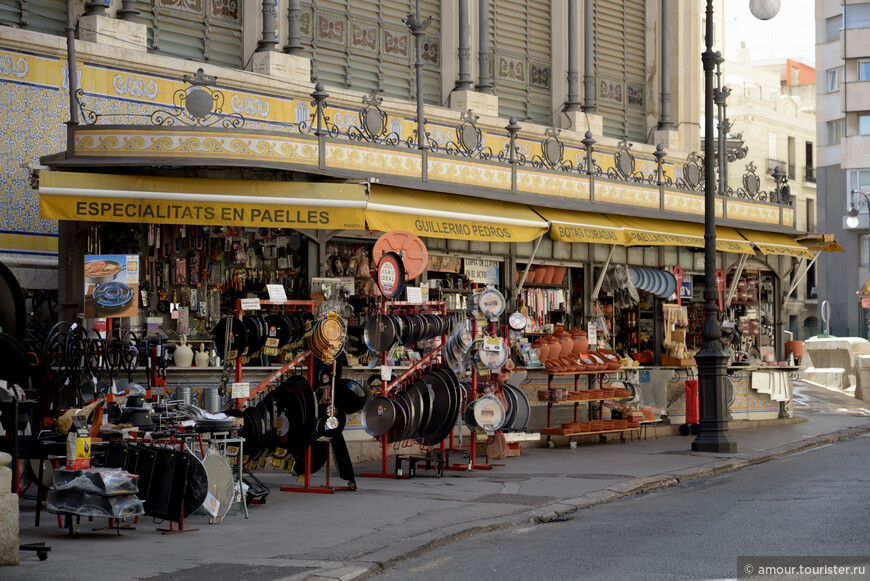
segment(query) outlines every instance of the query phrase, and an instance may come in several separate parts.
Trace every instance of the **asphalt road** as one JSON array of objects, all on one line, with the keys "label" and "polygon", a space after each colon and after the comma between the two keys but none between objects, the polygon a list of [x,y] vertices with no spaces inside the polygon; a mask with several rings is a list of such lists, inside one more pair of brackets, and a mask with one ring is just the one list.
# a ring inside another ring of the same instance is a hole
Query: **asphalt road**
[{"label": "asphalt road", "polygon": [[[377,575],[379,579],[507,581],[512,580],[563,580],[736,579],[738,556],[870,556],[870,501],[870,437],[865,436],[788,456],[770,462],[578,511],[564,521],[521,526],[463,539],[398,564]],[[870,558],[866,578],[870,578]]]}]

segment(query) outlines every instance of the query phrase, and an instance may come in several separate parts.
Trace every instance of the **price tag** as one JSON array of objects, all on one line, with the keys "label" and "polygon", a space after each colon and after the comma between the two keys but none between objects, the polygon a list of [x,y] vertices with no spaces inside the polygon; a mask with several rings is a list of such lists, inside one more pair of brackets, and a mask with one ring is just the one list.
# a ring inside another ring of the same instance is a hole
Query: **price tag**
[{"label": "price tag", "polygon": [[407,295],[407,300],[412,303],[423,303],[423,289],[420,287],[406,287]]},{"label": "price tag", "polygon": [[[250,310],[260,310],[261,308],[260,302],[259,298],[246,298],[240,300],[240,304],[241,310],[245,311]],[[278,286],[283,290],[283,286],[279,285],[273,285]]]},{"label": "price tag", "polygon": [[389,381],[392,377],[392,367],[388,366],[382,366],[381,369],[381,379],[384,381]]},{"label": "price tag", "polygon": [[488,336],[484,338],[484,351],[500,351],[502,343],[500,338],[496,337],[490,337]]},{"label": "price tag", "polygon": [[596,323],[590,321],[587,326],[587,337],[590,345],[597,345],[597,331],[598,327]]},{"label": "price tag", "polygon": [[250,382],[241,382],[237,383],[233,382],[231,388],[232,392],[231,397],[234,398],[248,398],[250,395]]},{"label": "price tag", "polygon": [[266,286],[270,301],[275,302],[286,302],[287,299],[284,287],[282,284],[267,284]]}]

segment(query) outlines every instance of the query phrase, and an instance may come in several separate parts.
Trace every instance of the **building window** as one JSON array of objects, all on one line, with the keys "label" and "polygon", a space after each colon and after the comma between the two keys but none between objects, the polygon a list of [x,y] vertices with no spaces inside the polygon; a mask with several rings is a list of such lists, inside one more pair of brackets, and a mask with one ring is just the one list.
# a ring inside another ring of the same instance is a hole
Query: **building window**
[{"label": "building window", "polygon": [[840,31],[842,24],[842,16],[839,15],[826,19],[826,38],[825,42],[830,42],[839,41],[840,35]]},{"label": "building window", "polygon": [[839,91],[842,78],[842,66],[837,68],[827,70],[827,90],[830,92]]},{"label": "building window", "polygon": [[858,135],[870,135],[870,114],[863,114],[858,116]]},{"label": "building window", "polygon": [[862,3],[860,4],[851,4],[844,6],[844,27],[848,29],[870,27],[870,3]]},{"label": "building window", "polygon": [[858,61],[858,81],[870,81],[870,60]]},{"label": "building window", "polygon": [[826,122],[827,134],[827,145],[839,144],[845,132],[845,122],[844,118]]}]

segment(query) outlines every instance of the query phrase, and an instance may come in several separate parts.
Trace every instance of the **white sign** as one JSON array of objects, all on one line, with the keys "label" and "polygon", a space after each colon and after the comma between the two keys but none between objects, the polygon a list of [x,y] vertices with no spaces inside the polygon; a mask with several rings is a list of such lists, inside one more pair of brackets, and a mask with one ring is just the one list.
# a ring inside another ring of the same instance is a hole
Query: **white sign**
[{"label": "white sign", "polygon": [[407,295],[407,300],[412,303],[423,303],[423,289],[420,287],[406,287]]},{"label": "white sign", "polygon": [[464,273],[472,282],[490,284],[496,285],[499,284],[499,276],[500,262],[493,260],[466,258],[464,261]]},{"label": "white sign", "polygon": [[595,322],[589,322],[587,326],[587,338],[590,345],[597,345],[597,333],[598,327]]},{"label": "white sign", "polygon": [[[242,311],[251,310],[260,310],[261,308],[260,302],[259,298],[246,298],[240,300],[240,307]],[[274,285],[277,286],[282,286],[280,285]]]},{"label": "white sign", "polygon": [[381,367],[381,377],[382,381],[390,381],[392,378],[392,367],[385,365]]},{"label": "white sign", "polygon": [[233,382],[232,385],[232,398],[248,398],[250,395],[250,382],[243,382],[237,383]]},{"label": "white sign", "polygon": [[266,286],[270,301],[277,303],[286,302],[287,299],[284,287],[282,284],[267,284]]}]

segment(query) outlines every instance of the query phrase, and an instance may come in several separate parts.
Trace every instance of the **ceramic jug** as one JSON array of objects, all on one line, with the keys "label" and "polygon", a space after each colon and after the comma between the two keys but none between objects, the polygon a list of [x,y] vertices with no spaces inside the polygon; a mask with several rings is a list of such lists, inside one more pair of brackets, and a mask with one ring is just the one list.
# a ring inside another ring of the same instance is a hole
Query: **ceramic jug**
[{"label": "ceramic jug", "polygon": [[205,344],[201,343],[200,345],[200,349],[195,355],[195,366],[199,368],[208,366],[209,358],[209,353],[205,349]]},{"label": "ceramic jug", "polygon": [[192,348],[187,343],[186,335],[181,334],[181,344],[175,348],[173,359],[176,367],[191,367],[194,357]]}]

